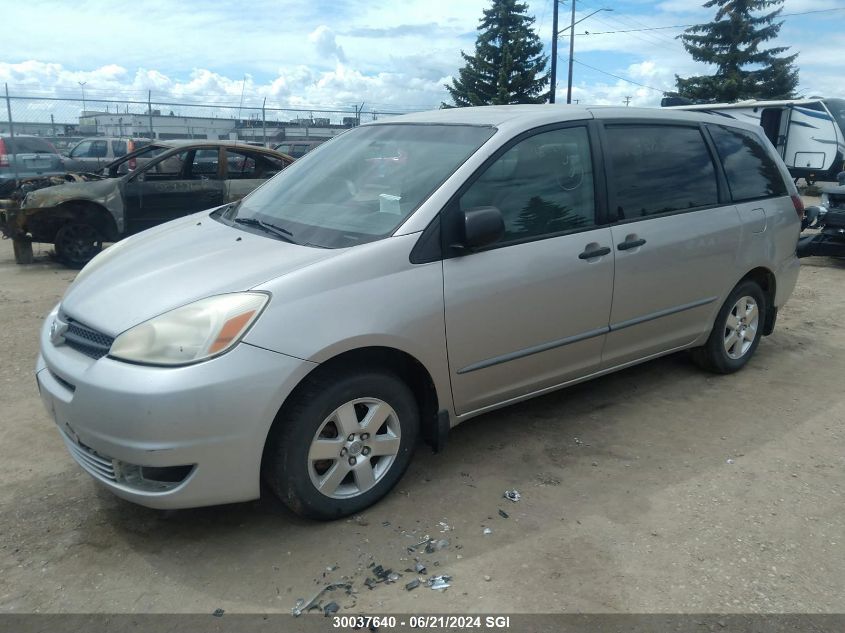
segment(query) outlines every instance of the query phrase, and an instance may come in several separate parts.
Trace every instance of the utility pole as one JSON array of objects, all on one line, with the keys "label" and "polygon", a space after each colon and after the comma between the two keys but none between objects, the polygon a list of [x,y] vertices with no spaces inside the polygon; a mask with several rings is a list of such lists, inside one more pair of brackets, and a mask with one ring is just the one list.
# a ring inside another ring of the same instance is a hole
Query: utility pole
[{"label": "utility pole", "polygon": [[575,0],[571,0],[572,5],[571,10],[571,24],[558,32],[558,4],[559,0],[554,0],[553,21],[552,55],[551,76],[550,103],[555,103],[555,90],[557,71],[557,40],[558,36],[568,29],[570,32],[570,46],[568,67],[567,98],[567,104],[572,104],[573,59],[574,55],[574,26],[582,22],[592,16],[600,12],[607,11],[613,11],[613,8],[601,8],[576,21],[575,18]]},{"label": "utility pole", "polygon": [[572,103],[573,64],[574,50],[574,35],[575,18],[576,0],[571,0],[571,11],[570,36],[570,45],[568,67],[567,101],[567,105]]},{"label": "utility pole", "polygon": [[553,0],[553,33],[551,49],[550,91],[549,96],[549,103],[554,105],[556,94],[557,66],[557,51],[558,29],[559,7],[559,0]]},{"label": "utility pole", "polygon": [[628,107],[631,101],[632,97],[630,96],[626,96],[624,99],[624,100],[626,107]]}]

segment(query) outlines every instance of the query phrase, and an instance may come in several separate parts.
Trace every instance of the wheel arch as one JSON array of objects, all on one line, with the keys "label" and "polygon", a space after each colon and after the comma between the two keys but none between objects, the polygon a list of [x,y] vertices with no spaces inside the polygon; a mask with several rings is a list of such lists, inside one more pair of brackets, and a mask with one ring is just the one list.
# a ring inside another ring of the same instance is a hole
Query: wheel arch
[{"label": "wheel arch", "polygon": [[308,373],[287,396],[277,412],[265,439],[265,449],[276,425],[281,424],[286,406],[312,381],[326,374],[341,371],[354,371],[361,368],[379,369],[393,373],[406,383],[413,393],[420,415],[420,432],[426,443],[434,446],[438,440],[438,413],[444,406],[438,394],[432,375],[422,362],[407,352],[389,346],[366,346],[343,351],[323,361]]},{"label": "wheel arch", "polygon": [[119,237],[119,232],[116,221],[112,213],[104,206],[96,201],[82,199],[63,202],[55,208],[61,211],[61,217],[68,219],[81,219],[94,225],[101,233],[105,241],[116,241]]},{"label": "wheel arch", "polygon": [[765,321],[763,328],[763,336],[769,335],[773,332],[776,318],[775,304],[776,290],[777,283],[775,275],[770,269],[763,266],[759,266],[746,273],[737,283],[734,287],[745,281],[753,281],[759,285],[763,291],[766,301]]}]

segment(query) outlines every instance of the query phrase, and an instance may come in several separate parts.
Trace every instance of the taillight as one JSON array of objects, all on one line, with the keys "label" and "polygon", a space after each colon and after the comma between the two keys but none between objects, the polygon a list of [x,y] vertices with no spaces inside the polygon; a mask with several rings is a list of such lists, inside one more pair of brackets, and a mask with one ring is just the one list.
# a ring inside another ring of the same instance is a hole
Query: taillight
[{"label": "taillight", "polygon": [[794,194],[790,196],[799,219],[804,220],[805,211],[803,201],[798,194]]},{"label": "taillight", "polygon": [[0,167],[10,167],[9,157],[6,152],[5,141],[0,137]]},{"label": "taillight", "polygon": [[[134,171],[137,165],[135,157],[128,161],[128,168],[130,171]],[[128,153],[132,153],[135,149],[134,142],[129,140],[127,145]]]}]

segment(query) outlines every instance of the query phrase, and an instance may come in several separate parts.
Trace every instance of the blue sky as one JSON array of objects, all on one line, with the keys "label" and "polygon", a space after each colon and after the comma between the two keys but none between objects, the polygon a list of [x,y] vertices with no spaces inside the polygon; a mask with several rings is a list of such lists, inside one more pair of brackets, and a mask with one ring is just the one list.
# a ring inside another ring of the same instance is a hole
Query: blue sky
[{"label": "blue sky", "polygon": [[[344,108],[364,102],[367,108],[398,111],[436,107],[446,96],[443,86],[461,65],[460,50],[472,51],[478,20],[489,0],[373,0],[365,3],[348,0],[260,0],[192,3],[161,0],[117,4],[84,0],[73,1],[34,0],[4,3],[4,54],[0,64],[0,80],[8,83],[11,92],[78,97],[82,81],[88,97],[145,98],[148,89],[158,96],[194,101],[239,102],[243,90],[245,104],[267,104]],[[575,97],[582,103],[618,104],[631,95],[633,105],[657,105],[662,89],[672,88],[675,73],[687,75],[708,70],[694,63],[675,38],[681,28],[627,33],[576,35],[575,60],[657,90],[628,83],[577,63],[575,67]],[[806,95],[845,96],[845,10],[787,18],[778,43],[800,52],[801,90]],[[594,15],[576,27],[576,33],[614,31],[700,22],[713,15],[696,0],[613,0],[576,0],[578,18],[605,6],[615,10]],[[553,0],[528,0],[540,36],[550,45]],[[786,0],[784,12],[791,13],[845,7],[845,0]],[[559,94],[565,92],[568,37],[560,41]],[[570,4],[561,6],[561,28],[567,23]]]}]

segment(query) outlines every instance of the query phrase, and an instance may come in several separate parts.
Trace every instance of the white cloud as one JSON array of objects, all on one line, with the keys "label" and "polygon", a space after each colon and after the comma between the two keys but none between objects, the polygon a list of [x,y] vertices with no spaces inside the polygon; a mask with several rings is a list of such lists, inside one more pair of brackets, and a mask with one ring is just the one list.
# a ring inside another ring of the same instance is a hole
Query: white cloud
[{"label": "white cloud", "polygon": [[337,43],[335,34],[332,29],[325,25],[321,25],[308,35],[308,39],[314,46],[318,54],[326,58],[333,58],[342,63],[346,62],[346,56],[342,47]]}]

